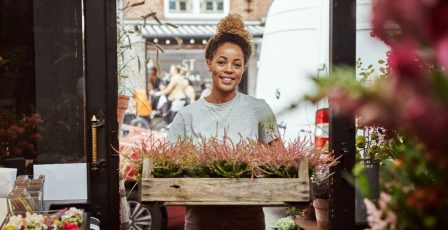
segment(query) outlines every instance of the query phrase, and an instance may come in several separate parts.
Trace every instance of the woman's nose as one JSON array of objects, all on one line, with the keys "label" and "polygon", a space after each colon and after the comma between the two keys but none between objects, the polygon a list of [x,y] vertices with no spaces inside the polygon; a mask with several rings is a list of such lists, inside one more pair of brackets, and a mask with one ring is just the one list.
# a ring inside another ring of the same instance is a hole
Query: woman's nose
[{"label": "woman's nose", "polygon": [[226,63],[224,70],[226,72],[233,72],[234,70],[231,63],[227,64]]}]

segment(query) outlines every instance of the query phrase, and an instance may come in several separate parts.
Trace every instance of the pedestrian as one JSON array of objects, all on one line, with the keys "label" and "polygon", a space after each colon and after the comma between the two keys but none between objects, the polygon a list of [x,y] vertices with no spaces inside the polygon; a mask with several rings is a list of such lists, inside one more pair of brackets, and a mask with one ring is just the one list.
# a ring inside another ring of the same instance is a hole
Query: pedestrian
[{"label": "pedestrian", "polygon": [[154,97],[165,95],[168,99],[167,104],[163,105],[161,109],[163,114],[164,120],[169,124],[173,119],[175,115],[179,110],[185,106],[187,99],[185,92],[185,88],[189,85],[189,83],[185,76],[185,71],[183,67],[179,65],[172,65],[170,68],[170,72],[171,76],[170,81],[166,88],[162,89],[159,91],[153,93]]},{"label": "pedestrian", "polygon": [[[198,144],[203,138],[217,138],[221,140],[224,136],[238,142],[240,138],[257,140],[261,143],[268,144],[280,141],[280,134],[277,128],[275,117],[271,109],[265,101],[237,92],[237,87],[241,80],[243,73],[247,67],[248,61],[252,53],[252,37],[245,27],[244,23],[238,14],[230,14],[219,22],[217,26],[217,32],[208,41],[205,52],[206,63],[212,76],[212,82],[211,93],[207,96],[196,101],[180,110],[171,123],[167,138],[168,142],[173,143],[179,140],[192,140]],[[257,206],[187,206],[185,225],[186,230],[242,229],[261,230],[265,229],[264,215],[261,207]]]},{"label": "pedestrian", "polygon": [[200,98],[203,98],[209,95],[210,93],[210,88],[207,83],[203,82],[201,85],[201,93]]},{"label": "pedestrian", "polygon": [[147,79],[147,92],[149,92],[149,97],[151,101],[152,109],[154,111],[156,111],[160,108],[158,107],[161,96],[155,96],[154,93],[159,91],[163,89],[163,85],[162,81],[159,77],[158,75],[158,71],[157,67],[153,66],[150,70],[150,73]]}]

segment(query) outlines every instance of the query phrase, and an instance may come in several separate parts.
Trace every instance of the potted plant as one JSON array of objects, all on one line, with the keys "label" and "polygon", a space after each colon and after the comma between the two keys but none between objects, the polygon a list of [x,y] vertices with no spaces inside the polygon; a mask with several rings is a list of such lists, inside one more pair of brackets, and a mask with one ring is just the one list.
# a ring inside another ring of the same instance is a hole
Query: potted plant
[{"label": "potted plant", "polygon": [[288,217],[283,217],[285,218],[281,218],[276,221],[276,225],[275,229],[280,230],[299,230],[302,228],[298,224],[294,222],[294,220]]},{"label": "potted plant", "polygon": [[314,171],[312,176],[311,183],[314,200],[313,201],[313,205],[315,210],[315,214],[318,228],[321,229],[328,229],[329,215],[329,193],[330,187],[329,182],[329,178],[332,174],[329,174],[328,167],[324,169],[319,169]]}]

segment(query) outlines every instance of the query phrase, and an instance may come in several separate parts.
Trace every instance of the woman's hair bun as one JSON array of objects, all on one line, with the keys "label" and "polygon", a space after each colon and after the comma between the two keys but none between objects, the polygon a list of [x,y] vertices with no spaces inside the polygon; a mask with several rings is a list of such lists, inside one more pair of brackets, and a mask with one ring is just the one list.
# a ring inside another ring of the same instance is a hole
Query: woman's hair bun
[{"label": "woman's hair bun", "polygon": [[218,47],[222,44],[226,42],[231,42],[240,46],[244,54],[245,63],[247,63],[252,53],[253,47],[253,43],[252,36],[246,28],[244,22],[239,14],[230,14],[225,17],[219,21],[217,25],[217,29],[216,34],[211,37],[208,42],[206,46],[206,50],[205,55],[206,59],[212,59]]},{"label": "woman's hair bun", "polygon": [[250,33],[246,30],[245,25],[240,15],[238,14],[230,14],[225,17],[225,18],[221,19],[217,26],[217,34],[215,35],[219,36],[225,33],[232,34],[239,36],[245,40],[248,44],[252,44],[252,37]]}]

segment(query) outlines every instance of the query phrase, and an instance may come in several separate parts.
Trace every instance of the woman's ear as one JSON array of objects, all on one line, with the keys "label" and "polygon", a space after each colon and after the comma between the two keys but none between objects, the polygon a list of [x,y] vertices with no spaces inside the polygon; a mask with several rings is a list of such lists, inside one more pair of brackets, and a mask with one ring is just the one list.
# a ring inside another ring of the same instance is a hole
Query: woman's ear
[{"label": "woman's ear", "polygon": [[212,69],[211,66],[212,61],[210,59],[206,59],[207,67],[209,72],[211,72]]}]

